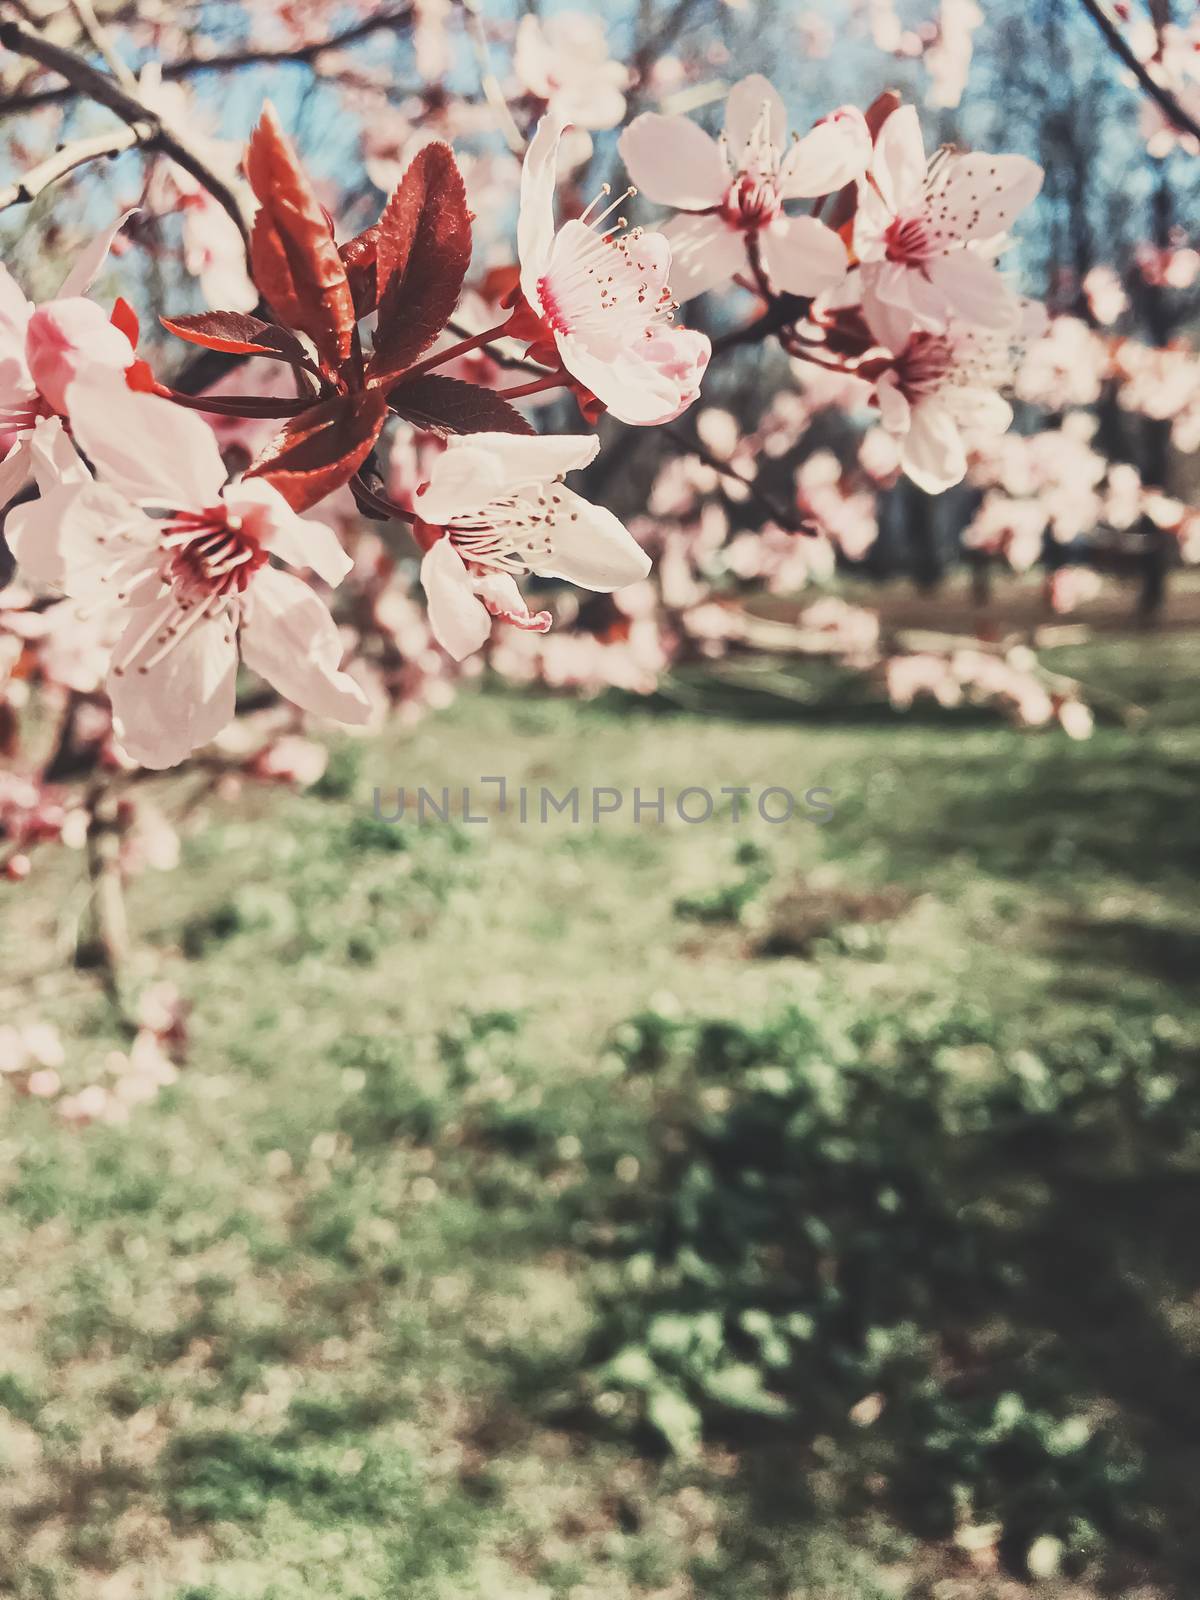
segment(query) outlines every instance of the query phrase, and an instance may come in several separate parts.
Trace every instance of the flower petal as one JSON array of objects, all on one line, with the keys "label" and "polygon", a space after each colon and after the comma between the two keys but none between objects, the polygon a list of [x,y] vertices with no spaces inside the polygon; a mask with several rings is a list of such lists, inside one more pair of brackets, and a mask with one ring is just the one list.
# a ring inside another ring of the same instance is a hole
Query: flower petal
[{"label": "flower petal", "polygon": [[939,493],[960,482],[965,475],[967,464],[965,450],[957,424],[948,410],[937,401],[931,400],[914,407],[900,462],[906,475],[921,488],[930,493]]},{"label": "flower petal", "polygon": [[38,499],[15,507],[7,517],[5,536],[22,572],[36,581],[78,598],[117,600],[118,595],[129,594],[155,566],[159,539],[155,524],[112,489],[88,479],[86,483],[67,482],[43,492]]},{"label": "flower petal", "polygon": [[1013,420],[1012,406],[1005,398],[994,390],[966,386],[956,389],[953,402],[954,414],[960,426],[982,435],[997,434],[1007,431]]},{"label": "flower petal", "polygon": [[768,113],[770,142],[777,149],[782,148],[787,136],[787,113],[783,101],[768,79],[758,74],[752,74],[739,81],[730,91],[726,105],[725,128],[732,160],[735,166],[739,165],[745,146],[756,129],[766,107]]},{"label": "flower petal", "polygon": [[922,194],[927,166],[919,120],[915,107],[904,104],[886,119],[875,143],[872,174],[885,205],[895,214],[916,203]]},{"label": "flower petal", "polygon": [[20,433],[8,453],[0,462],[0,510],[25,487],[31,476],[31,467],[29,438],[27,434]]},{"label": "flower petal", "polygon": [[[154,660],[161,647],[156,632],[122,670],[111,669],[107,682],[118,740],[132,759],[145,767],[161,769],[175,765],[218,734],[234,717],[237,649],[225,618],[206,618],[184,633],[170,649]],[[171,613],[159,604],[136,607],[115,653],[116,660],[150,630],[156,609],[166,618]]]},{"label": "flower petal", "polygon": [[537,282],[544,273],[554,239],[554,202],[558,149],[565,125],[559,117],[548,114],[540,120],[525,154],[521,175],[517,238],[522,291],[532,307],[537,305]]},{"label": "flower petal", "polygon": [[275,487],[262,479],[245,479],[225,490],[223,499],[230,511],[243,519],[249,533],[264,547],[293,568],[311,570],[332,587],[336,587],[352,569],[353,561],[329,526],[297,515]]},{"label": "flower petal", "polygon": [[479,650],[490,635],[492,623],[489,612],[476,595],[468,569],[446,536],[435,542],[421,562],[421,580],[427,598],[430,629],[438,643],[456,660],[462,660]]},{"label": "flower petal", "polygon": [[136,358],[127,336],[114,326],[95,302],[79,297],[51,301],[35,309],[27,324],[25,353],[28,369],[37,388],[55,412],[66,412],[66,390],[78,374],[96,366],[107,376],[123,372]]},{"label": "flower petal", "polygon": [[964,321],[982,328],[1004,330],[1014,327],[1020,312],[1019,303],[997,268],[984,257],[969,249],[951,251],[930,263],[928,276],[931,289],[941,296],[945,316],[957,315]]},{"label": "flower petal", "polygon": [[[621,351],[607,359],[596,356],[579,341],[566,336],[559,336],[559,352],[564,366],[607,407],[614,417],[631,425],[655,425],[671,420],[695,398],[696,388],[673,373],[670,367],[647,360],[645,354],[656,341],[647,341],[638,348]],[[706,337],[681,329],[674,331],[674,338],[685,333],[708,344]]]},{"label": "flower petal", "polygon": [[339,632],[326,606],[308,585],[293,575],[268,566],[259,570],[248,589],[240,632],[243,661],[294,704],[311,713],[346,723],[362,724],[370,716],[370,702],[359,684],[339,667],[344,651]]},{"label": "flower petal", "polygon": [[644,113],[633,120],[620,137],[618,148],[631,180],[651,202],[684,210],[700,211],[721,204],[731,179],[717,142],[696,123],[686,117]]},{"label": "flower petal", "polygon": [[563,435],[523,436],[480,432],[452,442],[433,462],[428,483],[419,488],[413,505],[423,520],[439,526],[479,510],[518,486],[549,480],[587,465],[599,451],[599,440],[593,435]]},{"label": "flower petal", "polygon": [[102,478],[133,500],[166,509],[203,509],[217,504],[226,475],[213,430],[193,413],[165,399],[127,389],[123,381],[104,380],[99,373],[85,372],[68,388],[67,403],[74,435]]},{"label": "flower petal", "polygon": [[[516,435],[505,433],[480,432],[463,439],[460,445],[486,449],[500,458],[506,487],[553,478],[584,467],[594,460],[599,450],[599,439],[592,434]],[[458,440],[451,440],[446,454],[451,454],[460,444]]]},{"label": "flower petal", "polygon": [[995,155],[978,152],[955,157],[947,165],[943,178],[930,202],[937,209],[941,225],[960,237],[985,241],[1007,232],[1018,214],[1031,203],[1041,189],[1044,173],[1038,164],[1021,155]]},{"label": "flower petal", "polygon": [[592,503],[570,490],[560,490],[562,502],[550,533],[553,549],[541,562],[530,561],[530,570],[545,576],[554,576],[596,592],[608,592],[642,580],[650,572],[651,560],[621,522],[609,511]]},{"label": "flower petal", "polygon": [[887,371],[880,379],[876,387],[882,426],[893,435],[902,436],[907,433],[911,422],[911,407],[909,401],[900,388],[895,373]]},{"label": "flower petal", "polygon": [[872,292],[862,294],[862,308],[864,317],[873,338],[882,346],[897,356],[904,350],[917,326],[917,319],[909,306],[898,306]]},{"label": "flower petal", "polygon": [[58,292],[58,299],[86,294],[98,275],[117,235],[138,208],[131,208],[118,217],[114,223],[85,246],[78,256]]},{"label": "flower petal", "polygon": [[552,627],[552,616],[546,611],[531,615],[528,605],[515,580],[510,574],[493,571],[472,576],[471,581],[475,594],[492,618],[528,632],[545,633]]},{"label": "flower petal", "polygon": [[92,481],[91,474],[65,429],[59,416],[38,418],[29,439],[33,473],[43,494],[63,483],[84,483]]},{"label": "flower petal", "polygon": [[780,194],[787,200],[831,194],[858,178],[867,170],[872,158],[871,136],[865,118],[855,107],[842,107],[793,144],[784,159],[780,171]]},{"label": "flower petal", "polygon": [[790,218],[780,215],[759,236],[764,265],[774,287],[781,292],[812,296],[833,288],[842,282],[849,269],[849,258],[840,236],[813,217]]},{"label": "flower petal", "polygon": [[672,254],[669,280],[672,293],[682,304],[701,293],[726,283],[737,273],[748,268],[748,259],[744,234],[727,223],[718,215],[679,215],[667,222],[662,231],[670,242]]}]

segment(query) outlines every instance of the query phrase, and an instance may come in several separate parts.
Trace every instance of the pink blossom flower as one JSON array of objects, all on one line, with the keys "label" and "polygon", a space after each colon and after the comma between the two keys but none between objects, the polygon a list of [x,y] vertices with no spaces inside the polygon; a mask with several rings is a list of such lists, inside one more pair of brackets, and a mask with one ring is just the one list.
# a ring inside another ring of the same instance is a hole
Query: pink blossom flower
[{"label": "pink blossom flower", "polygon": [[664,228],[674,253],[673,286],[683,301],[722,284],[760,263],[776,290],[812,296],[838,285],[846,275],[849,263],[843,240],[813,217],[789,217],[784,208],[787,201],[830,194],[862,175],[871,159],[871,137],[861,112],[843,106],[785,150],[787,112],[779,95],[765,78],[752,74],[733,87],[727,100],[725,132],[718,142],[686,117],[646,113],[636,118],[621,136],[619,149],[633,181],[648,199],[682,212]]},{"label": "pink blossom flower", "polygon": [[89,365],[121,372],[134,361],[134,352],[126,335],[113,326],[99,305],[83,297],[100,270],[114,238],[127,219],[127,212],[110,229],[93,240],[80,254],[55,298],[37,307],[28,300],[6,269],[0,264],[0,439],[10,438],[10,447],[0,463],[0,508],[14,497],[33,475],[32,442],[36,433],[47,435],[44,469],[53,461],[53,437],[62,429],[58,419],[66,412],[66,389],[76,374]]},{"label": "pink blossom flower", "polygon": [[870,173],[859,184],[853,248],[862,266],[863,303],[869,317],[875,304],[906,309],[926,330],[941,330],[951,318],[992,330],[1009,329],[1019,318],[1019,303],[997,270],[994,261],[1012,221],[1036,196],[1042,184],[1042,168],[1018,155],[938,153],[927,165],[916,109],[905,105],[888,117],[877,138]]},{"label": "pink blossom flower", "polygon": [[927,101],[930,106],[952,108],[959,106],[968,80],[973,52],[973,34],[984,22],[984,14],[974,0],[942,0],[938,21],[938,35],[936,41],[925,53],[925,64],[931,80]]},{"label": "pink blossom flower", "polygon": [[546,104],[551,113],[583,129],[600,130],[615,127],[625,117],[625,91],[630,75],[624,64],[610,57],[602,21],[597,17],[568,10],[543,19],[529,12],[518,23],[514,59],[516,73],[524,88]]},{"label": "pink blossom flower", "polygon": [[564,124],[549,115],[541,120],[526,155],[522,174],[518,237],[522,295],[552,340],[564,368],[602,402],[618,419],[631,424],[655,424],[671,420],[695,400],[712,348],[706,335],[673,326],[675,306],[668,282],[672,251],[664,236],[636,229],[624,234],[625,220],[601,227],[620,199],[592,217],[598,199],[579,218],[554,229],[554,191],[557,152]]},{"label": "pink blossom flower", "polygon": [[426,550],[421,569],[433,635],[448,653],[459,660],[479,649],[488,638],[494,618],[528,631],[545,632],[552,623],[548,612],[531,615],[514,579],[525,572],[560,578],[598,592],[608,592],[645,578],[650,560],[615,516],[561,485],[562,475],[587,465],[598,452],[595,436],[524,436],[482,433],[455,440],[433,463],[430,480],[417,491],[418,537]]},{"label": "pink blossom flower", "polygon": [[[937,493],[961,481],[967,470],[967,446],[978,437],[987,438],[1004,433],[1012,421],[1012,408],[998,391],[1012,382],[1015,363],[1014,344],[1019,332],[991,332],[963,322],[951,322],[939,333],[920,328],[912,314],[884,305],[875,305],[870,318],[872,332],[893,358],[875,383],[883,427],[902,439],[901,466],[908,477],[928,492]],[[1036,326],[1037,310],[1027,307],[1026,320],[1031,333]]]},{"label": "pink blossom flower", "polygon": [[1129,300],[1120,277],[1114,269],[1104,264],[1090,269],[1083,278],[1081,286],[1091,313],[1099,323],[1108,326],[1116,322],[1129,307]]},{"label": "pink blossom flower", "polygon": [[[32,577],[124,613],[124,627],[111,658],[107,681],[118,736],[130,757],[150,768],[170,767],[217,734],[233,718],[238,655],[292,702],[315,714],[358,723],[367,716],[367,699],[339,665],[343,647],[327,607],[302,580],[269,564],[270,554],[337,584],[352,565],[330,529],[297,516],[272,486],[258,479],[229,485],[214,436],[199,418],[165,400],[92,377],[71,384],[68,397],[74,431],[102,481],[73,482],[11,512],[7,536],[19,563]],[[144,507],[166,515],[151,518]]]},{"label": "pink blossom flower", "polygon": [[994,490],[987,493],[973,519],[963,531],[962,540],[966,548],[1004,556],[1016,572],[1027,572],[1041,556],[1048,517],[1047,509],[1036,499],[1015,499]]}]

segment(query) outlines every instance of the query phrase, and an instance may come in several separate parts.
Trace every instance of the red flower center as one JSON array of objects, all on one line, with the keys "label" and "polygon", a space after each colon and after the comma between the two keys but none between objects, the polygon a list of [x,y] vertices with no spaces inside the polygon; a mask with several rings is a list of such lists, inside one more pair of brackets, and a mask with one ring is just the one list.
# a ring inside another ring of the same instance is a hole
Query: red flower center
[{"label": "red flower center", "polygon": [[721,208],[723,216],[732,225],[748,231],[757,230],[767,225],[780,211],[780,202],[775,182],[771,177],[745,171],[731,187]]},{"label": "red flower center", "polygon": [[266,551],[246,528],[242,520],[231,516],[223,503],[199,512],[176,512],[164,526],[164,544],[174,551],[170,567],[170,581],[183,594],[210,599],[245,590],[251,577],[268,559]]},{"label": "red flower center", "polygon": [[890,225],[885,235],[886,256],[888,261],[911,266],[923,265],[932,252],[931,242],[924,220],[897,218]]}]

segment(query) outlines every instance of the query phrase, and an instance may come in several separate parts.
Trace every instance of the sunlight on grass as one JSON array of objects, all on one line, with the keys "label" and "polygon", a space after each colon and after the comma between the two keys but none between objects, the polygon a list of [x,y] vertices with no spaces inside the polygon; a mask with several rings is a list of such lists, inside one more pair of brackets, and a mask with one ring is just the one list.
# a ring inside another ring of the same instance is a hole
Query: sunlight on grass
[{"label": "sunlight on grass", "polygon": [[[342,747],[316,791],[250,790],[189,817],[182,868],[134,883],[135,985],[169,976],[191,1002],[191,1046],[178,1081],[121,1128],[66,1129],[37,1100],[7,1096],[1,1149],[0,1590],[18,1600],[300,1600],[300,1596],[613,1600],[852,1595],[987,1595],[993,1566],[1057,1568],[1082,1583],[1196,1580],[1185,1489],[1198,1467],[1183,1399],[1200,1342],[1187,1244],[1195,1229],[1195,787],[1200,751],[1169,640],[1159,665],[1119,644],[1095,650],[1088,669],[1167,699],[1141,728],[1102,727],[1093,743],[915,721],[744,722],[477,695],[404,737]],[[600,823],[391,824],[372,818],[372,789],[470,784],[499,771],[513,784],[830,786],[838,811],[831,825]],[[62,964],[62,920],[78,897],[70,859],[57,857],[37,902],[6,889],[0,943],[10,1010],[62,1028],[71,1087],[96,1079],[120,1035],[88,976]]]}]

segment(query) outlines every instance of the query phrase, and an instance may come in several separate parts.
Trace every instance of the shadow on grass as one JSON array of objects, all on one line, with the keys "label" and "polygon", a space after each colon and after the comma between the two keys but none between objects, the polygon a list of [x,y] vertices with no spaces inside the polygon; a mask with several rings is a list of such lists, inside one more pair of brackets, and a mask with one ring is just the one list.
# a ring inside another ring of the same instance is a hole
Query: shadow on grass
[{"label": "shadow on grass", "polygon": [[[613,1246],[621,1271],[587,1358],[601,1413],[684,1455],[703,1437],[738,1448],[749,1541],[761,1550],[827,1522],[834,1503],[845,1527],[885,1513],[928,1542],[952,1544],[957,1529],[995,1524],[998,1552],[1009,1571],[1023,1575],[1033,1547],[1049,1540],[1066,1570],[1129,1584],[1153,1580],[1184,1597],[1196,1593],[1200,1562],[1189,1490],[1200,1472],[1200,1266],[1193,1244],[1200,1231],[1200,1059],[1149,1038],[1140,1018],[1120,1015],[1034,1053],[995,1024],[950,1013],[930,1023],[881,1016],[851,1023],[849,1041],[832,1023],[793,1011],[758,1025],[681,1024],[653,1072],[662,1080],[640,1217],[627,1218]],[[640,1074],[645,1053],[632,1037],[624,1054]]]},{"label": "shadow on grass", "polygon": [[[939,747],[890,754],[881,767],[859,766],[836,789],[839,813],[829,833],[839,854],[881,844],[900,871],[934,874],[952,857],[966,857],[984,873],[997,877],[1055,883],[1104,876],[1119,883],[1164,884],[1200,877],[1200,832],[1195,825],[1196,794],[1200,792],[1200,759],[1165,758],[1160,752],[1102,738],[1091,744],[1067,748],[1049,740],[1020,743],[1013,742],[982,753]],[[876,793],[870,779],[887,775],[887,785]]]}]

